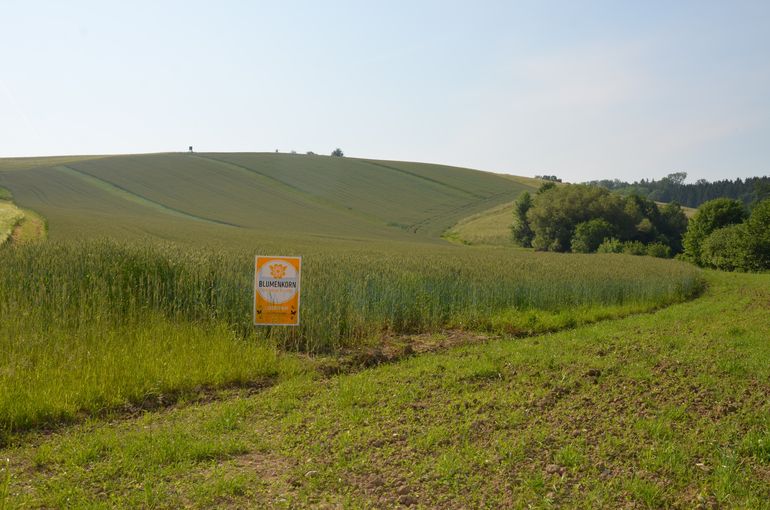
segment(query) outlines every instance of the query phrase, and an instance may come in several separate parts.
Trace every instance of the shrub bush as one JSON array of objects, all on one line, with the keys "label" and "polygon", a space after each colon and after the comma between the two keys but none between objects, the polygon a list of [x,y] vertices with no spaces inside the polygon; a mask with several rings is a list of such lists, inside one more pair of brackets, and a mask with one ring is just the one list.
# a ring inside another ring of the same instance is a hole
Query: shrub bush
[{"label": "shrub bush", "polygon": [[671,248],[668,246],[660,242],[655,242],[647,245],[646,249],[648,254],[646,255],[659,258],[671,258]]},{"label": "shrub bush", "polygon": [[622,244],[623,245],[622,253],[632,255],[642,256],[647,254],[647,248],[645,244],[640,241],[629,241]]},{"label": "shrub bush", "polygon": [[604,240],[597,249],[597,253],[623,253],[623,243],[619,240],[615,238],[610,238]]}]

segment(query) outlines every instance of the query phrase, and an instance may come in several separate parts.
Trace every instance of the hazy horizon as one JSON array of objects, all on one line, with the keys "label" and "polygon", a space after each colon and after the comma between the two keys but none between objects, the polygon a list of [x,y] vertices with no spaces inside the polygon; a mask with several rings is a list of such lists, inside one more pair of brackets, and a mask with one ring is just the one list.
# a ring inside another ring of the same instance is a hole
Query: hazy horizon
[{"label": "hazy horizon", "polygon": [[567,181],[658,178],[675,171],[688,172],[688,182],[770,174],[770,38],[770,4],[763,2],[646,2],[642,4],[551,2],[397,2],[384,5],[239,2],[181,2],[114,4],[81,1],[68,3],[9,1],[0,23],[0,42],[6,51],[0,85],[0,157],[181,152],[191,145],[199,152],[315,152],[323,155],[340,146],[347,156],[438,163],[518,175],[555,174]]}]

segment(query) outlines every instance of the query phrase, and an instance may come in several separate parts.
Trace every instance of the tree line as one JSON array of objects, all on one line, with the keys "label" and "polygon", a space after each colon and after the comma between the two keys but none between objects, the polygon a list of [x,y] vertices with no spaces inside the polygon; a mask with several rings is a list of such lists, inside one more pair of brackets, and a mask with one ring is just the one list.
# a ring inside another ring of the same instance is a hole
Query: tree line
[{"label": "tree line", "polygon": [[687,219],[681,207],[675,203],[659,207],[653,200],[637,195],[622,196],[603,187],[580,184],[569,184],[558,186],[551,181],[543,185],[534,196],[525,191],[515,203],[512,235],[516,244],[542,251],[569,252],[621,252],[669,257],[682,252],[682,237],[687,227]]},{"label": "tree line", "polygon": [[567,184],[558,186],[553,182],[545,182],[534,195],[523,192],[515,202],[513,223],[511,229],[513,240],[519,245],[541,251],[588,253],[596,252],[671,257],[676,256],[701,266],[727,270],[758,271],[770,270],[770,197],[753,201],[749,208],[738,199],[720,198],[708,201],[699,208],[692,220],[688,220],[679,204],[673,202],[660,206],[650,198],[634,194],[624,195],[612,192],[605,187],[583,184]]},{"label": "tree line", "polygon": [[626,195],[640,195],[659,202],[676,202],[688,207],[698,208],[702,203],[718,198],[729,198],[737,200],[746,205],[763,200],[770,197],[770,176],[754,177],[745,179],[737,178],[733,180],[727,179],[710,182],[704,179],[688,184],[684,182],[687,176],[686,172],[675,172],[659,180],[650,180],[644,179],[631,183],[618,180],[597,180],[586,183],[598,186]]}]

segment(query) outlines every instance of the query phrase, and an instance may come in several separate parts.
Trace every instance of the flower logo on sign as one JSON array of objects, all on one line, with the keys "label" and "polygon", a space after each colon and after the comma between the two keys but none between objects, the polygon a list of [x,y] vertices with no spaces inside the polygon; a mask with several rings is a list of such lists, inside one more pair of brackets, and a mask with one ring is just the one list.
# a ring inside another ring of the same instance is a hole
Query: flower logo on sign
[{"label": "flower logo on sign", "polygon": [[274,278],[280,279],[285,276],[287,267],[282,264],[272,264],[270,267],[271,276]]}]

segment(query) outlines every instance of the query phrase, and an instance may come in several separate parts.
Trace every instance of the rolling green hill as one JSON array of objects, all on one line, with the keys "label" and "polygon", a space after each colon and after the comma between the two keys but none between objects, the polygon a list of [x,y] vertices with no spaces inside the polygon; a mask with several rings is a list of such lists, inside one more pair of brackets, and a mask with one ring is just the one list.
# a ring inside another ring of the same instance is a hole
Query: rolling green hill
[{"label": "rolling green hill", "polygon": [[318,236],[350,239],[433,240],[462,218],[512,200],[522,191],[536,186],[525,179],[513,179],[492,173],[438,165],[307,155],[260,153],[145,154],[141,155],[0,160],[0,185],[10,189],[18,205],[38,211],[48,220],[52,238],[114,237],[128,239],[147,235],[175,240],[232,237],[284,236],[293,238]]}]

